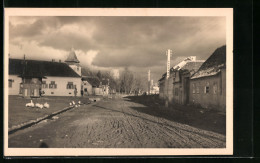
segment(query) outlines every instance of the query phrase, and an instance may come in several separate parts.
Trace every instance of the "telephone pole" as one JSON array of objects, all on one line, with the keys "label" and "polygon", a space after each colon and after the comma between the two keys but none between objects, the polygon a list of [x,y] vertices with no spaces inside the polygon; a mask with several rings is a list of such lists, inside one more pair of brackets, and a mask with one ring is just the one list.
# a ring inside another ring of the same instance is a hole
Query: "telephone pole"
[{"label": "telephone pole", "polygon": [[150,70],[148,70],[148,94],[150,94]]},{"label": "telephone pole", "polygon": [[166,91],[166,95],[165,106],[168,107],[168,103],[169,101],[168,97],[169,93],[168,91],[169,87],[168,89],[170,82],[169,84],[169,80],[168,80],[170,76],[170,61],[172,53],[172,51],[173,50],[169,49],[166,51],[167,61],[167,67],[166,78],[165,83]]}]

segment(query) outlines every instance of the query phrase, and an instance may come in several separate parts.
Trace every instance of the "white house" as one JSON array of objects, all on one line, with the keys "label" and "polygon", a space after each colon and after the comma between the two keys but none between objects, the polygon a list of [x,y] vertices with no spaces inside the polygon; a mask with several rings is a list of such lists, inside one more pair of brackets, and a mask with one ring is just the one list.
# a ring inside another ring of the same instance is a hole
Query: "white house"
[{"label": "white house", "polygon": [[74,51],[72,50],[69,55],[65,63],[61,62],[49,61],[29,60],[21,59],[9,59],[9,80],[8,78],[9,95],[19,95],[33,97],[37,97],[41,95],[48,96],[74,96],[77,91],[76,96],[81,96],[81,68],[78,60]]}]

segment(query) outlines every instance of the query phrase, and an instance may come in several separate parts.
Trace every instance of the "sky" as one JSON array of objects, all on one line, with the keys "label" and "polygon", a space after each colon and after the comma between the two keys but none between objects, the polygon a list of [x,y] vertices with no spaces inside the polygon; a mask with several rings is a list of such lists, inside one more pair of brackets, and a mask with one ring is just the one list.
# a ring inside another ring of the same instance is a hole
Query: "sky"
[{"label": "sky", "polygon": [[130,17],[116,16],[112,17],[74,16],[70,17],[68,16],[60,17],[48,16],[34,17],[30,16],[24,17],[19,16],[15,17],[10,17],[9,28],[9,52],[11,58],[23,58],[25,53],[26,59],[43,60],[47,60],[51,61],[52,59],[64,61],[67,57],[71,48],[74,48],[81,65],[94,70],[108,70],[114,72],[123,70],[126,67],[133,72],[146,77],[149,69],[151,70],[151,77],[155,82],[159,80],[164,72],[166,72],[166,50],[170,48],[173,52],[171,59],[171,67],[179,62],[186,57],[191,56],[195,56],[200,60],[205,60],[219,47],[226,44],[226,28],[225,17],[183,17],[179,16],[171,17]]}]

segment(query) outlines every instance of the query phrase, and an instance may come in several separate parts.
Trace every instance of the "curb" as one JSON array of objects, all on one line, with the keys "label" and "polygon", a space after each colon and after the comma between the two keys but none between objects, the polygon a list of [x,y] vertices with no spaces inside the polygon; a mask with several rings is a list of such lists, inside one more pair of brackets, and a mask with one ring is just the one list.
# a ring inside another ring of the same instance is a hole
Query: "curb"
[{"label": "curb", "polygon": [[12,134],[18,131],[29,127],[33,125],[37,124],[42,121],[53,117],[54,116],[58,114],[60,114],[64,112],[74,108],[74,106],[72,107],[67,107],[61,110],[54,112],[50,114],[36,119],[37,120],[32,120],[28,122],[26,122],[21,124],[8,129],[8,134]]}]

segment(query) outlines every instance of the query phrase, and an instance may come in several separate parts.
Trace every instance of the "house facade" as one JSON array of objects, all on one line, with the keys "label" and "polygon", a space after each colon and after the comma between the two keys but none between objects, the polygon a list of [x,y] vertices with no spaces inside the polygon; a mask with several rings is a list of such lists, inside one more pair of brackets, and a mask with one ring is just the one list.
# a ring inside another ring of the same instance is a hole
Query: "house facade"
[{"label": "house facade", "polygon": [[214,108],[223,111],[225,111],[226,105],[226,46],[223,46],[219,48],[215,50],[215,51],[206,61],[201,67],[195,74],[191,76],[190,83],[191,88],[190,91],[190,100],[189,98],[190,103],[200,105],[205,108]]},{"label": "house facade", "polygon": [[169,103],[190,104],[199,105],[205,108],[211,108],[220,110],[225,112],[226,104],[226,46],[222,46],[214,51],[214,52],[205,62],[196,60],[193,56],[191,59],[186,62],[182,62],[171,69],[169,78],[166,80],[166,72],[159,81],[160,85],[159,96],[161,99],[168,100]]},{"label": "house facade", "polygon": [[197,70],[198,70],[204,61],[205,60],[196,60],[196,56],[191,56],[186,58],[178,64],[171,68],[170,70],[170,74],[168,79],[166,79],[166,72],[159,81],[160,88],[159,93],[159,97],[162,99],[166,100],[170,103],[178,103],[183,104],[187,103],[188,96],[185,92],[189,89],[189,76]]},{"label": "house facade", "polygon": [[[21,59],[9,59],[9,80],[8,78],[9,95],[20,95],[25,97],[29,97],[50,96],[80,96],[81,86],[81,74],[80,76],[81,69],[78,63],[79,62],[76,57],[75,53],[70,53],[66,63],[60,62],[55,62],[54,60],[50,61],[29,60]],[[71,67],[79,67],[75,69],[75,70]],[[76,60],[71,59],[76,59]]]},{"label": "house facade", "polygon": [[84,96],[93,95],[101,95],[100,80],[98,78],[94,77],[82,77],[82,82],[83,94]]}]

